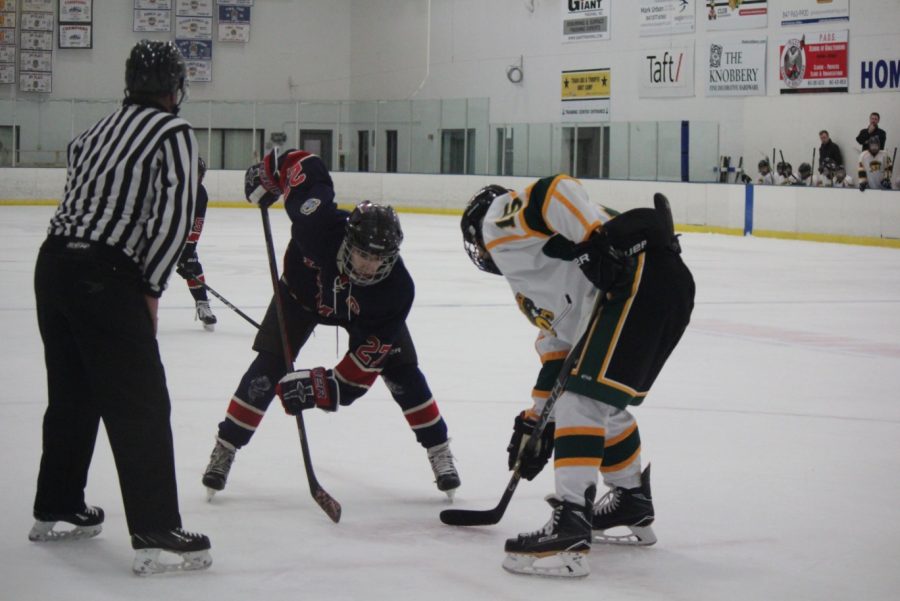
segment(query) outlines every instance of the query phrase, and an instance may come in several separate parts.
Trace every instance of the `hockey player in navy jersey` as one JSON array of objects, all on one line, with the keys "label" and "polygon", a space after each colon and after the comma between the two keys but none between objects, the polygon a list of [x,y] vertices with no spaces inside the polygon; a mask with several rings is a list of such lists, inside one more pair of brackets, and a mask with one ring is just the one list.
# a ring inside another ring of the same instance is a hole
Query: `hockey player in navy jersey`
[{"label": "hockey player in navy jersey", "polygon": [[252,348],[259,353],[246,371],[228,405],[225,419],[219,424],[216,443],[202,480],[211,495],[224,488],[236,451],[248,443],[277,391],[288,414],[315,407],[332,412],[357,400],[381,376],[419,442],[425,448],[439,489],[451,497],[460,482],[449,447],[447,427],[418,364],[416,350],[405,322],[414,298],[414,284],[398,253],[403,236],[395,210],[365,200],[350,213],[337,208],[332,180],[321,157],[301,150],[290,150],[279,156],[272,152],[246,172],[245,190],[248,200],[267,207],[284,195],[285,208],[291,220],[291,237],[284,259],[283,274],[279,283],[289,344],[294,359],[318,324],[341,326],[349,333],[349,350],[333,368],[317,367],[287,373],[274,299],[270,304]]},{"label": "hockey player in navy jersey", "polygon": [[207,170],[205,162],[202,157],[198,157],[198,188],[195,215],[191,230],[176,267],[176,272],[184,279],[195,302],[195,318],[200,320],[205,330],[213,332],[218,319],[211,310],[205,286],[205,277],[197,252],[197,247],[203,228],[208,201],[208,194],[203,184],[203,179]]}]

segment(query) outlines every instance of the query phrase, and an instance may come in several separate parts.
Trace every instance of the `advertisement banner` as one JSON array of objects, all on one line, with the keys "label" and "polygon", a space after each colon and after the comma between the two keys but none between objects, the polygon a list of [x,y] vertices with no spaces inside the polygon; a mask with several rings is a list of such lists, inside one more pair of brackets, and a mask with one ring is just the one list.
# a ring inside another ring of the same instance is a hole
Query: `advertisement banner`
[{"label": "advertisement banner", "polygon": [[611,79],[609,68],[598,68],[594,69],[561,71],[561,121],[566,122],[605,122],[610,120],[610,101]]},{"label": "advertisement banner", "polygon": [[639,97],[685,97],[694,96],[694,48],[692,44],[680,47],[645,50],[641,52],[637,71],[640,83],[639,90]]},{"label": "advertisement banner", "polygon": [[[867,57],[859,62],[860,72],[859,83],[861,92],[892,92],[900,91],[900,60],[892,57],[882,56]],[[854,53],[858,52],[855,47]]]},{"label": "advertisement banner", "polygon": [[640,36],[667,35],[673,34],[690,33],[695,32],[696,11],[695,0],[639,0],[639,26]]},{"label": "advertisement banner", "polygon": [[563,42],[576,42],[602,40],[610,39],[610,16],[611,0],[561,0],[563,6],[562,27]]},{"label": "advertisement banner", "polygon": [[706,0],[707,31],[761,28],[768,27],[768,0]]},{"label": "advertisement banner", "polygon": [[849,82],[848,59],[848,30],[827,32],[807,33],[782,41],[779,45],[779,66],[780,94],[811,92],[848,92]]},{"label": "advertisement banner", "polygon": [[781,25],[796,25],[836,21],[849,21],[849,0],[782,0]]},{"label": "advertisement banner", "polygon": [[710,40],[708,44],[707,64],[707,77],[706,96],[764,96],[766,92],[766,55],[767,41],[765,37],[746,39],[728,39]]}]

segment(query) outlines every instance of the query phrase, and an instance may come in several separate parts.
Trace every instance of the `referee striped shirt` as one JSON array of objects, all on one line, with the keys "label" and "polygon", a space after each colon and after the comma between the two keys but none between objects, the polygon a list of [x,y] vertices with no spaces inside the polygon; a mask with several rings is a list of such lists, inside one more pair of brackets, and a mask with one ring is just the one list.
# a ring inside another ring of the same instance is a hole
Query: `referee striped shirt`
[{"label": "referee striped shirt", "polygon": [[119,250],[137,264],[143,275],[145,293],[159,298],[189,233],[195,212],[198,154],[196,138],[190,125],[184,120],[154,105],[125,102],[124,106],[103,119],[71,141],[67,150],[67,179],[63,199],[50,223],[48,235],[103,243]]}]

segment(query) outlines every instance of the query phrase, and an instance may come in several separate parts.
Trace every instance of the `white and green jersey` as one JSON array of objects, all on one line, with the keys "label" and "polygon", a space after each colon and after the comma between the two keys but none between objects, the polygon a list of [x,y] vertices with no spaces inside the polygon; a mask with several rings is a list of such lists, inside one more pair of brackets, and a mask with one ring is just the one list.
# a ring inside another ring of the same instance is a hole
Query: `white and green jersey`
[{"label": "white and green jersey", "polygon": [[858,176],[860,182],[867,181],[869,188],[878,189],[882,187],[882,182],[886,179],[890,182],[892,167],[890,158],[884,150],[880,150],[876,155],[873,155],[867,150],[860,154]]},{"label": "white and green jersey", "polygon": [[[598,289],[586,278],[574,261],[574,244],[587,240],[591,233],[612,217],[605,209],[591,202],[580,182],[568,176],[558,175],[539,180],[520,193],[512,192],[494,199],[483,221],[482,231],[486,248],[511,287],[519,307],[529,321],[541,330],[536,343],[536,349],[543,363],[559,361],[576,342],[585,328]],[[536,401],[549,390],[535,390]]]}]

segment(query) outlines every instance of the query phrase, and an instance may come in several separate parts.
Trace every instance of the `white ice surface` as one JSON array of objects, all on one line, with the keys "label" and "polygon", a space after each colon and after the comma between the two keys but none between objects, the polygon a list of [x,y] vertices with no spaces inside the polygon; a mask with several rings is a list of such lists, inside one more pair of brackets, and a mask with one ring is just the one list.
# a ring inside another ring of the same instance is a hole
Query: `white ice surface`
[{"label": "white ice surface", "polygon": [[[33,266],[52,208],[0,208],[0,329],[2,336],[0,415],[0,599],[19,600],[427,600],[763,600],[900,599],[900,256],[899,250],[696,234],[683,236],[684,256],[695,275],[698,293],[693,322],[645,403],[635,410],[641,429],[645,462],[651,459],[659,544],[650,548],[594,547],[589,558],[593,574],[583,581],[558,581],[511,575],[501,569],[504,538],[542,526],[550,513],[542,498],[553,490],[550,469],[519,487],[500,525],[468,529],[443,526],[436,516],[450,505],[434,486],[426,457],[380,381],[364,398],[332,415],[309,411],[307,424],[315,469],[321,483],[344,506],[341,524],[332,524],[308,495],[294,422],[274,403],[251,444],[239,453],[226,490],[208,504],[199,479],[230,396],[251,358],[252,327],[214,298],[218,329],[208,334],[193,319],[192,299],[176,275],[161,302],[159,339],[171,394],[181,508],[186,528],[209,534],[215,563],[208,572],[139,578],[129,572],[132,556],[108,442],[101,428],[86,496],[108,512],[102,535],[80,543],[36,544],[26,541],[39,459],[46,383],[32,289]],[[404,215],[404,258],[417,284],[417,298],[409,319],[421,364],[448,423],[463,483],[453,507],[485,509],[495,506],[508,479],[505,450],[514,414],[526,405],[539,363],[531,345],[536,332],[520,315],[503,280],[477,271],[463,254],[456,217]],[[271,294],[259,215],[253,210],[210,209],[199,251],[210,285],[258,320]],[[333,365],[347,342],[333,328],[321,327],[302,353],[297,366]],[[279,257],[288,236],[287,218],[275,211],[273,218]]]}]

